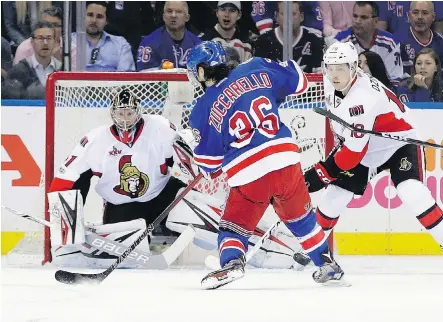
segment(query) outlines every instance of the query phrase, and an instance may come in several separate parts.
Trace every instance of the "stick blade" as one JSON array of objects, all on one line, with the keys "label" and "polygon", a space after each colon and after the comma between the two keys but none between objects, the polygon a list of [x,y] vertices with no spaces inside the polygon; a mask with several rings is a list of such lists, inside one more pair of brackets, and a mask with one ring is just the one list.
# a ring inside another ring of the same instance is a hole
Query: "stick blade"
[{"label": "stick blade", "polygon": [[96,284],[100,283],[103,279],[102,277],[101,279],[101,274],[86,274],[67,272],[69,271],[58,270],[55,274],[55,278],[58,282],[66,284]]}]

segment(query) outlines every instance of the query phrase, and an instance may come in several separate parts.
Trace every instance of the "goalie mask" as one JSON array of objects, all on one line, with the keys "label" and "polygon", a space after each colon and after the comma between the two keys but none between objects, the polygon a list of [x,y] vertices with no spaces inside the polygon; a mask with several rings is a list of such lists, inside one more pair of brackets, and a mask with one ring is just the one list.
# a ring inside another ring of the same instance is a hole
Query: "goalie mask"
[{"label": "goalie mask", "polygon": [[114,95],[111,106],[111,116],[114,123],[119,130],[124,131],[129,131],[134,128],[141,118],[141,107],[138,98],[127,89],[123,89]]},{"label": "goalie mask", "polygon": [[323,73],[329,80],[336,90],[341,91],[345,91],[349,89],[356,75],[358,63],[358,54],[354,45],[350,42],[343,43],[337,42],[330,46],[324,55],[323,60],[324,60],[323,67]]}]

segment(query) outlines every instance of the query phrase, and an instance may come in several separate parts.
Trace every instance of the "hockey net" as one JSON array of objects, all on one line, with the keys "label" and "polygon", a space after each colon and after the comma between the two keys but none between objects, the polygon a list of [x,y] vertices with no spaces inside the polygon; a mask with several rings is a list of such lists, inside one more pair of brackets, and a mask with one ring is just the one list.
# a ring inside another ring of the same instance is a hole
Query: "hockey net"
[{"label": "hockey net", "polygon": [[[47,82],[46,113],[46,150],[45,173],[45,192],[47,192],[56,170],[67,157],[77,142],[89,131],[98,126],[111,124],[109,108],[112,96],[120,89],[127,88],[140,99],[144,113],[162,115],[169,119],[176,127],[187,128],[191,111],[196,99],[203,94],[203,89],[192,87],[184,70],[167,70],[145,73],[94,73],[58,72],[51,75]],[[292,128],[299,139],[315,139],[323,155],[330,149],[326,123],[324,118],[308,110],[313,107],[323,105],[324,99],[322,76],[318,74],[308,74],[309,86],[308,92],[302,95],[289,97],[280,105],[280,114],[283,122]],[[201,192],[225,198],[229,190],[223,175],[212,181],[204,180],[196,187]],[[103,202],[91,188],[85,210],[85,219],[92,222],[101,220]],[[43,238],[44,262],[50,261],[50,231],[46,227]],[[302,153],[302,166],[306,167],[318,162],[318,151],[311,156],[307,153]],[[45,193],[45,218],[49,220],[47,197]],[[173,175],[180,175],[176,171]]]}]

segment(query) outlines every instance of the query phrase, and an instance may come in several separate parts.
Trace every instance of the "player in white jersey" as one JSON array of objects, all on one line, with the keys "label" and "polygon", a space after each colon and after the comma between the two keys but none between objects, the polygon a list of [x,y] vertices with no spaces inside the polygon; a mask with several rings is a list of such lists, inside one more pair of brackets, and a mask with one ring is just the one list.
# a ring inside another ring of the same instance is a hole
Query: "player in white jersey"
[{"label": "player in white jersey", "polygon": [[[53,250],[53,261],[59,265],[107,267],[118,254],[115,250],[121,243],[128,245],[140,235],[148,224],[152,223],[175,198],[180,189],[186,187],[184,183],[172,176],[169,169],[174,163],[179,166],[173,171],[185,168],[180,177],[196,175],[198,171],[197,167],[192,168],[192,151],[178,135],[173,125],[164,117],[157,115],[142,115],[138,100],[129,90],[123,90],[115,94],[110,109],[113,125],[96,128],[83,137],[59,169],[50,187],[49,199],[52,221],[63,222],[51,234]],[[218,229],[224,200],[219,200],[192,190],[170,213],[166,225],[169,229],[181,233],[190,223],[194,225],[196,232],[196,244],[207,249],[216,249]],[[294,263],[293,256],[298,246],[295,240],[287,236],[290,232],[278,231],[264,246],[265,251],[260,251],[251,262],[254,266],[272,268],[290,268]],[[86,200],[92,176],[99,177],[95,190],[104,201],[103,223],[91,227],[83,224],[83,204]],[[85,242],[85,234],[90,236],[90,230],[103,238],[93,241],[93,247],[77,247]],[[257,240],[269,226],[266,222],[261,221],[254,236]],[[135,250],[149,253],[150,245],[146,240]],[[127,267],[137,267],[137,262],[125,263]],[[127,247],[121,244],[120,251]],[[105,252],[113,248],[114,252]]]},{"label": "player in white jersey", "polygon": [[[351,131],[332,121],[332,130],[340,142],[326,160],[318,163],[304,174],[311,193],[326,187],[323,197],[316,210],[318,221],[325,231],[330,232],[336,224],[340,215],[355,195],[363,195],[369,180],[376,174],[385,170],[390,170],[392,180],[397,190],[398,196],[439,244],[443,246],[443,220],[442,211],[424,184],[424,152],[422,147],[404,142],[377,137]],[[350,124],[354,124],[358,128],[413,138],[417,137],[416,131],[409,118],[408,109],[392,92],[376,79],[366,74],[357,67],[358,59],[357,51],[352,43],[334,43],[324,55],[324,79],[326,106],[328,110]],[[306,265],[305,258],[301,256],[295,260]]]}]

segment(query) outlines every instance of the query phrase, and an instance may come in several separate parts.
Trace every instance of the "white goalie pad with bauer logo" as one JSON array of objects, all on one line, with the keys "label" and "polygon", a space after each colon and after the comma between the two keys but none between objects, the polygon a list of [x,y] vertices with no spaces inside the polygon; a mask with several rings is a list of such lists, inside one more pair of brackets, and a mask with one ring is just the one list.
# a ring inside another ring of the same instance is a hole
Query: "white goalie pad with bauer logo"
[{"label": "white goalie pad with bauer logo", "polygon": [[[224,201],[217,198],[194,191],[190,191],[186,197],[172,210],[168,218],[166,225],[171,230],[181,233],[186,228],[188,224],[192,224],[195,230],[195,235],[194,244],[199,247],[208,250],[212,250],[218,247],[217,242],[219,223],[223,211]],[[289,268],[293,266],[294,262],[293,257],[294,253],[302,249],[295,238],[284,225],[281,225],[263,245],[263,246],[248,263],[256,267],[269,268]],[[263,233],[267,231],[271,225],[266,220],[262,219],[259,223],[254,233],[249,240],[251,248],[259,240]]]},{"label": "white goalie pad with bauer logo", "polygon": [[[140,219],[112,224],[100,225],[85,225],[83,215],[83,201],[79,190],[71,190],[67,191],[55,192],[48,194],[51,223],[51,248],[53,263],[58,266],[71,267],[106,268],[114,262],[116,258],[124,252],[128,246],[138,238],[146,228],[146,224],[144,219]],[[134,250],[122,264],[122,267],[133,268],[146,266],[151,256],[150,252],[149,241],[146,239],[140,243],[138,247]]]}]

